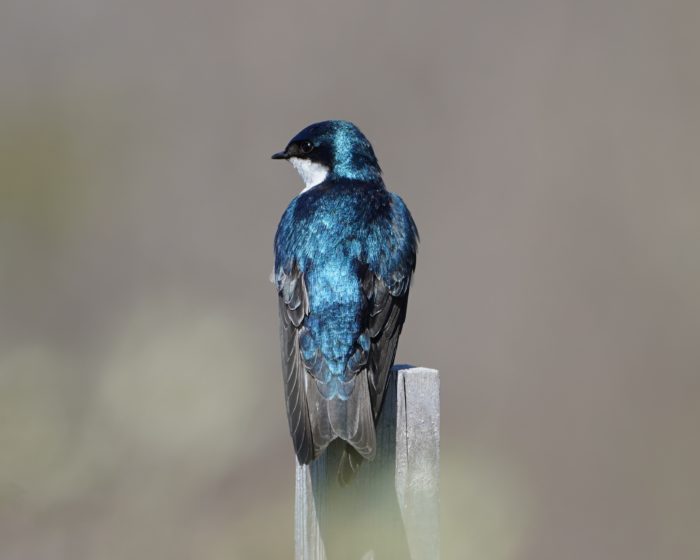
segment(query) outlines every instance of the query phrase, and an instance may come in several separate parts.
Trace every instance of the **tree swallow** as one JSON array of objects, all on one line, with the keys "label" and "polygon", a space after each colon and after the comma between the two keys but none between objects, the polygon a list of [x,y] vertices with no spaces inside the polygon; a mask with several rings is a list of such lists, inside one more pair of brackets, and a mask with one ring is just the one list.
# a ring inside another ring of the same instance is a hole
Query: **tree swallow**
[{"label": "tree swallow", "polygon": [[392,366],[405,317],[410,284],[416,261],[418,232],[410,213],[400,197],[386,190],[372,145],[355,125],[346,121],[332,120],[312,124],[297,134],[282,151],[271,157],[291,161],[306,186],[291,202],[282,216],[275,237],[275,262],[273,274],[279,298],[282,362],[288,420],[295,451],[300,464],[309,464],[334,440],[339,438],[345,442],[337,474],[341,483],[348,483],[364,460],[373,460],[376,452],[375,424],[381,408],[389,371]]}]

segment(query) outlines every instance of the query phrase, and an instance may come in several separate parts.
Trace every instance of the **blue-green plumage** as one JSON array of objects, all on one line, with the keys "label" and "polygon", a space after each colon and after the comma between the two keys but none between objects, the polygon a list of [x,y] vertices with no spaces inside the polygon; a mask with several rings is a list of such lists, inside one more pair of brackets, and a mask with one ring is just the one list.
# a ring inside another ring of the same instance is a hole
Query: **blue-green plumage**
[{"label": "blue-green plumage", "polygon": [[276,158],[296,159],[294,164],[313,166],[323,180],[295,197],[282,216],[275,239],[275,279],[280,297],[281,329],[286,394],[290,428],[300,462],[310,462],[332,440],[339,437],[350,444],[346,477],[359,466],[359,456],[370,459],[374,453],[374,421],[379,411],[388,372],[392,364],[405,312],[411,276],[414,270],[418,235],[409,211],[398,196],[387,191],[381,178],[381,172],[370,143],[355,126],[345,121],[324,121],[301,131]]}]

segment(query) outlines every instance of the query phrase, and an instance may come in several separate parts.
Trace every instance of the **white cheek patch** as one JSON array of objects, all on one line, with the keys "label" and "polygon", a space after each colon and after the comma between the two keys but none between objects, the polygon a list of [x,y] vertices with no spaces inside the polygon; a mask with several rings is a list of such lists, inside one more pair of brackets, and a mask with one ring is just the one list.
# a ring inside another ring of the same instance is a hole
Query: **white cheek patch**
[{"label": "white cheek patch", "polygon": [[313,162],[309,160],[293,157],[288,159],[289,160],[301,177],[306,187],[300,192],[304,192],[321,183],[327,178],[329,172],[329,168],[319,163]]}]

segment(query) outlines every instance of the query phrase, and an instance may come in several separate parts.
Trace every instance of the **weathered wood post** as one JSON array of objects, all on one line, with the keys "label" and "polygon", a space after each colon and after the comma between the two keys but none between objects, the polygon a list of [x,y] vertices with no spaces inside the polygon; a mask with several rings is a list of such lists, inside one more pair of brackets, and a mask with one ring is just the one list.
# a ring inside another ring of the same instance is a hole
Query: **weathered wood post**
[{"label": "weathered wood post", "polygon": [[378,452],[374,461],[363,464],[356,478],[344,488],[339,485],[336,476],[340,447],[333,444],[311,465],[296,467],[295,532],[295,560],[435,560],[439,558],[439,375],[437,370],[395,365],[390,375],[384,403],[377,427]]}]

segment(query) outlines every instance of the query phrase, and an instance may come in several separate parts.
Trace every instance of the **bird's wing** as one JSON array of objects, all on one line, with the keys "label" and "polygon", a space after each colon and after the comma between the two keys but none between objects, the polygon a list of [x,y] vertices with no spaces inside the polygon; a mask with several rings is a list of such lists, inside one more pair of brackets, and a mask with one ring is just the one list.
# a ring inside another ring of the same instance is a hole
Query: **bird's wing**
[{"label": "bird's wing", "polygon": [[368,366],[370,371],[369,384],[375,420],[380,411],[389,371],[392,366],[396,353],[398,341],[406,315],[409,290],[416,262],[417,245],[419,240],[417,228],[407,208],[399,196],[391,193],[391,214],[389,223],[372,233],[371,245],[380,248],[375,252],[371,252],[368,261],[368,267],[363,278],[363,289],[368,301],[369,315],[367,333],[370,339]]},{"label": "bird's wing", "polygon": [[393,365],[399,338],[406,315],[408,296],[408,283],[404,290],[394,295],[384,280],[370,269],[366,272],[363,284],[363,288],[369,301],[369,319],[367,331],[370,341],[370,347],[368,355],[369,385],[370,395],[375,421],[380,411],[389,371]]},{"label": "bird's wing", "polygon": [[293,266],[289,274],[281,270],[277,280],[279,303],[281,350],[287,413],[290,431],[296,454],[301,464],[308,464],[314,457],[314,445],[307,396],[307,374],[300,351],[299,338],[304,319],[309,314],[309,302],[303,275],[297,266]]}]

